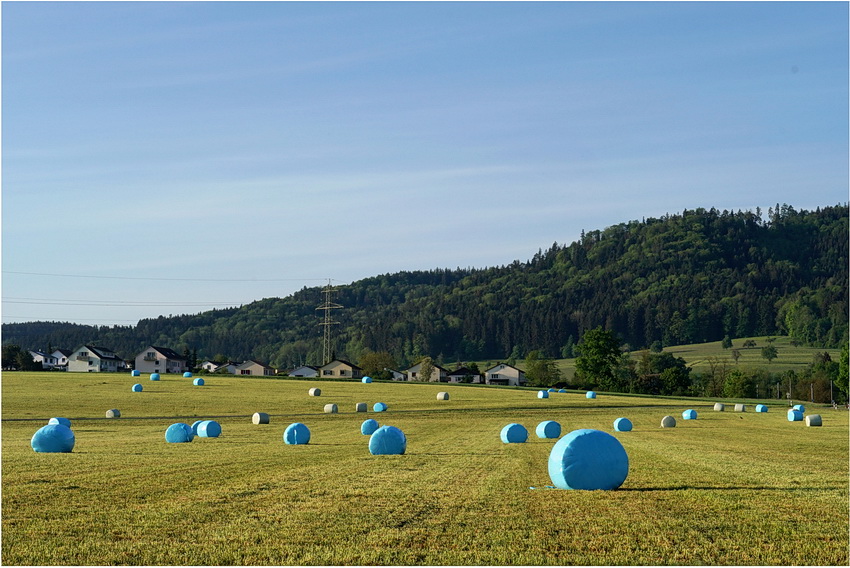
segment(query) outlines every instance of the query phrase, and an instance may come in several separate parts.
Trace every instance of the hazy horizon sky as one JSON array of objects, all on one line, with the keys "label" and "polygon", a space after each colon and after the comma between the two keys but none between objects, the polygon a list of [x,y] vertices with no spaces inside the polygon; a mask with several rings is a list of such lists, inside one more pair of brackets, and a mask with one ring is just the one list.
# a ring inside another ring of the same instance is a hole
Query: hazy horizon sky
[{"label": "hazy horizon sky", "polygon": [[806,210],[848,202],[848,4],[844,2],[340,2],[2,2],[2,322],[41,321],[131,325],[141,318],[190,313],[288,295],[306,286],[340,285],[371,276],[407,270],[493,266],[531,258],[538,249],[575,241],[582,231],[697,208],[764,210],[778,203]]}]

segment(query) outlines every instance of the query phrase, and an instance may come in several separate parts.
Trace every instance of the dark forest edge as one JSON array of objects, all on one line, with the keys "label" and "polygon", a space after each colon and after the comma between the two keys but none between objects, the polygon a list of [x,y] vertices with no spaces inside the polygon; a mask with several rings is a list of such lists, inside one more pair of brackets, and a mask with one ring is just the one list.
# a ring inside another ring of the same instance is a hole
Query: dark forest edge
[{"label": "dark forest edge", "polygon": [[[778,204],[763,216],[762,212],[695,209],[582,233],[579,241],[538,251],[530,260],[491,268],[441,269],[380,275],[338,287],[332,300],[345,308],[335,311],[335,356],[356,361],[369,352],[388,352],[402,368],[426,355],[443,362],[512,358],[520,361],[535,351],[540,358],[568,358],[587,331],[599,328],[610,331],[630,350],[762,335],[787,335],[808,346],[838,348],[848,342],[848,205],[844,204],[808,211]],[[200,359],[260,360],[282,369],[304,364],[322,365],[322,341],[317,308],[324,300],[321,287],[305,288],[285,298],[268,298],[237,308],[140,320],[136,326],[94,326],[56,322],[2,324],[3,344],[16,344],[25,349],[74,348],[87,343],[105,345],[127,359],[152,344],[193,353]]]}]

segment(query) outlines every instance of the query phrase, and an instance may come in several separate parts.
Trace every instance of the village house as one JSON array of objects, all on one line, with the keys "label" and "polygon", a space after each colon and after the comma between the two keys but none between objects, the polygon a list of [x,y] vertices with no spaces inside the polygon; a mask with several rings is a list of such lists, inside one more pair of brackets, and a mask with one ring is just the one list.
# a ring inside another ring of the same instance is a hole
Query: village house
[{"label": "village house", "polygon": [[58,366],[58,359],[54,355],[45,353],[40,351],[31,350],[29,352],[32,357],[34,362],[41,363],[43,369],[48,370],[52,369]]},{"label": "village house", "polygon": [[389,368],[384,368],[384,371],[390,372],[392,380],[397,381],[407,381],[407,376],[405,373]]},{"label": "village house", "polygon": [[276,375],[276,370],[269,366],[255,360],[248,360],[236,366],[233,374],[240,375],[267,376],[272,376]]},{"label": "village house", "polygon": [[117,372],[125,369],[125,364],[123,360],[115,355],[113,351],[109,349],[101,347],[89,345],[85,345],[78,348],[72,352],[69,358],[68,367],[68,372]]},{"label": "village house", "polygon": [[499,363],[485,371],[485,384],[492,385],[522,386],[527,383],[524,371],[507,364]]},{"label": "village house", "polygon": [[482,376],[479,372],[473,371],[464,366],[448,373],[448,382],[459,383],[473,383],[478,384],[483,382]]},{"label": "village house", "polygon": [[290,376],[295,377],[303,377],[308,378],[317,377],[319,374],[319,368],[314,366],[302,365],[286,373]]},{"label": "village house", "polygon": [[57,366],[67,370],[67,367],[72,351],[67,349],[57,349],[53,351],[52,356],[57,359]]},{"label": "village house", "polygon": [[135,369],[143,373],[182,373],[189,370],[187,358],[168,348],[154,346],[150,346],[135,356]]},{"label": "village house", "polygon": [[358,380],[362,378],[362,368],[345,360],[335,359],[319,368],[320,378],[349,378]]},{"label": "village house", "polygon": [[430,377],[419,377],[422,363],[417,363],[405,371],[409,381],[436,382],[448,382],[448,370],[438,365],[434,364]]}]

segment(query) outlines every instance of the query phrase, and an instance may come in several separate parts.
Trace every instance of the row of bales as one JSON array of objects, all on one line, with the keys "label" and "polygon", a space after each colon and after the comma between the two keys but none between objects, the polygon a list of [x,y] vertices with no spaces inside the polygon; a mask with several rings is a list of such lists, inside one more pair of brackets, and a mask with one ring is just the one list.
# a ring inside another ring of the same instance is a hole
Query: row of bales
[{"label": "row of bales", "polygon": [[[620,441],[607,432],[591,429],[577,429],[561,437],[561,425],[552,419],[538,423],[534,433],[541,439],[558,439],[549,455],[548,468],[554,487],[565,489],[609,490],[620,487],[628,475],[629,463],[628,456]],[[360,425],[360,434],[369,436],[368,448],[372,455],[397,455],[406,453],[407,437],[398,427],[381,425],[375,419],[367,419]],[[69,420],[65,418],[51,418],[48,424],[37,431],[30,442],[34,451],[44,453],[71,452],[76,441]],[[170,425],[165,432],[165,440],[169,443],[187,443],[196,438],[218,438],[222,432],[221,424],[213,420],[199,420],[190,426],[181,422]],[[298,422],[288,425],[282,434],[284,443],[292,445],[307,445],[311,438],[311,431],[305,424]],[[526,442],[529,432],[522,424],[512,423],[501,428],[500,437],[505,444]],[[614,432],[630,432],[634,428],[631,419],[619,416],[613,423]],[[788,411],[788,421],[801,421],[806,409],[801,404]],[[257,412],[252,417],[253,424],[270,424],[270,417],[267,413]],[[819,415],[806,416],[807,426],[819,426],[823,423]],[[676,421],[671,415],[661,419],[661,428],[676,427]],[[693,408],[682,412],[682,420],[697,420],[698,414]],[[550,393],[566,394],[566,389],[538,391],[538,398],[548,398]],[[373,412],[385,412],[390,407],[382,401],[372,406]],[[338,413],[338,408],[335,403],[324,406],[324,413]],[[355,403],[355,412],[367,412],[367,403]],[[106,417],[115,418],[121,417],[119,409],[110,409]],[[308,396],[319,397],[322,391],[315,387],[308,390]],[[439,392],[436,400],[446,401],[450,398],[448,392]],[[756,413],[767,413],[766,405],[756,405]],[[723,402],[714,405],[714,411],[726,411]],[[596,391],[589,391],[584,395],[589,399],[597,399]],[[736,412],[746,412],[746,405],[735,404]],[[152,374],[151,380],[159,380],[158,374]],[[186,373],[183,377],[192,378],[191,373]]]}]

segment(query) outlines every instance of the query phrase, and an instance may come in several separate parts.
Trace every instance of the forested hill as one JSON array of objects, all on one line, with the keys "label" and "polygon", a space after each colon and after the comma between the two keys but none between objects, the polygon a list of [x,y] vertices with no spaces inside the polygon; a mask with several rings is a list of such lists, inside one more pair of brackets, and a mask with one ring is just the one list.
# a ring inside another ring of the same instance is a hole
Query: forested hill
[{"label": "forested hill", "polygon": [[[332,300],[345,308],[333,311],[336,356],[356,361],[366,350],[391,352],[401,367],[421,354],[447,361],[520,358],[535,348],[554,358],[568,353],[584,331],[600,325],[616,332],[634,349],[660,341],[667,345],[771,334],[789,334],[812,346],[837,346],[848,335],[848,208],[846,204],[798,212],[788,205],[770,209],[765,219],[760,212],[733,212],[701,209],[617,225],[583,234],[579,241],[538,251],[530,260],[494,268],[420,271],[381,275],[340,287]],[[242,307],[198,314],[142,320],[135,327],[103,327],[41,322],[3,325],[3,341],[29,349],[53,347],[74,348],[85,343],[103,344],[128,359],[150,344],[197,352],[199,359],[222,355],[234,360],[257,359],[285,369],[302,363],[321,364],[320,304],[324,301],[321,288],[306,288],[288,297],[261,300]]]}]

